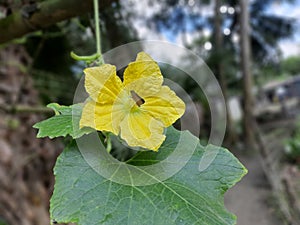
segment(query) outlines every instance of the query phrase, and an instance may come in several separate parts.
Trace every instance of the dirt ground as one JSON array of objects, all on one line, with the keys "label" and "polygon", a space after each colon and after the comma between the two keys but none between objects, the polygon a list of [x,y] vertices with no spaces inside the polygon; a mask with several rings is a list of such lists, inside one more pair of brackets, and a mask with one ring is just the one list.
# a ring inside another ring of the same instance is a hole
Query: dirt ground
[{"label": "dirt ground", "polygon": [[282,223],[276,214],[276,210],[274,204],[274,200],[272,200],[272,194],[270,185],[269,185],[260,163],[260,159],[258,155],[254,154],[248,155],[251,153],[243,154],[239,153],[235,154],[248,170],[248,174],[237,184],[232,188],[225,194],[225,204],[228,210],[233,213],[237,216],[237,225],[251,225],[255,224],[260,225],[281,225]]}]

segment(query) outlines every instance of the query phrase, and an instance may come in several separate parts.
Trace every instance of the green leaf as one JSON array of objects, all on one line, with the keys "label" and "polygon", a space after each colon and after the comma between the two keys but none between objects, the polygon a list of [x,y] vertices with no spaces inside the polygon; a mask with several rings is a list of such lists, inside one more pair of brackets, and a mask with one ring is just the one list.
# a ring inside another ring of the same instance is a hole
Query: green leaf
[{"label": "green leaf", "polygon": [[[244,176],[247,171],[243,166],[230,152],[223,148],[209,146],[218,152],[210,165],[203,171],[199,173],[199,162],[205,154],[205,148],[198,144],[194,153],[190,159],[180,171],[168,179],[151,185],[141,186],[124,185],[114,182],[99,175],[84,159],[76,144],[72,142],[63,152],[58,159],[54,171],[56,178],[56,182],[53,195],[50,204],[50,210],[51,218],[61,223],[74,222],[81,225],[93,225],[98,224],[115,225],[119,224],[138,225],[162,225],[187,224],[212,225],[235,224],[237,218],[225,209],[223,197],[224,193]],[[166,140],[163,144],[158,153],[150,152],[141,152],[129,162],[134,165],[156,165],[157,162],[167,158],[177,146],[181,136],[185,139],[181,139],[188,147],[191,140],[196,138],[188,132],[177,131],[173,128],[168,128]],[[129,173],[124,179],[132,180],[133,174]],[[147,179],[149,174],[145,174],[139,179]],[[166,170],[161,170],[162,174]]]},{"label": "green leaf", "polygon": [[76,104],[69,106],[63,106],[56,103],[52,103],[47,105],[47,107],[51,108],[55,111],[55,116],[40,122],[36,123],[33,127],[39,129],[37,136],[39,138],[48,137],[52,138],[61,136],[66,137],[64,136],[69,135],[74,138],[78,138],[85,134],[92,133],[93,129],[86,127],[79,129],[79,122],[81,117],[82,109],[82,104]]}]

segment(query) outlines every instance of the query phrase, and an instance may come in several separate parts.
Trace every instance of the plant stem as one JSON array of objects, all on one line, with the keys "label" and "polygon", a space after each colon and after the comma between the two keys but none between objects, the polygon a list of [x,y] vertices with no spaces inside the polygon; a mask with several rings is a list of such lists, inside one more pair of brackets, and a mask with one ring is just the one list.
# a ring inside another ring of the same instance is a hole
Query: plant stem
[{"label": "plant stem", "polygon": [[112,149],[112,146],[110,134],[109,132],[108,135],[106,137],[106,144],[107,142],[106,149],[107,151],[109,154]]},{"label": "plant stem", "polygon": [[106,143],[106,149],[109,154],[112,148],[111,137],[110,135],[112,134],[110,132],[102,131],[103,136],[105,137],[104,139],[104,143]]},{"label": "plant stem", "polygon": [[99,56],[99,63],[100,65],[104,63],[102,55],[101,46],[101,41],[100,30],[99,13],[99,9],[98,0],[94,0],[94,15],[95,25],[96,39],[96,43],[97,53]]},{"label": "plant stem", "polygon": [[33,106],[21,105],[17,105],[13,106],[4,104],[0,104],[0,111],[4,111],[4,112],[13,114],[16,113],[41,113],[50,114],[54,114],[52,109],[46,107],[40,106]]}]

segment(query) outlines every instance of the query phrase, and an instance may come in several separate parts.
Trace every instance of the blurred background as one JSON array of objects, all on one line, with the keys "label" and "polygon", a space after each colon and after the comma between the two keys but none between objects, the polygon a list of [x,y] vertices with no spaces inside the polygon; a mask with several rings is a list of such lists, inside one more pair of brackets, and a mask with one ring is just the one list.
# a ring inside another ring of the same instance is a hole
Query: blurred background
[{"label": "blurred background", "polygon": [[[133,41],[144,40],[158,40],[170,42],[188,48],[203,59],[214,73],[220,84],[227,105],[227,130],[223,145],[235,154],[250,171],[240,183],[226,193],[225,198],[226,207],[238,216],[237,225],[282,225],[300,225],[300,120],[298,116],[300,109],[300,0],[168,0],[164,1],[152,0],[107,0],[100,2],[101,34],[103,52]],[[49,199],[53,189],[54,181],[52,169],[57,157],[64,147],[64,140],[37,139],[33,124],[52,115],[51,111],[44,106],[51,102],[67,105],[72,104],[74,92],[85,64],[71,59],[70,54],[72,50],[81,56],[95,53],[94,26],[92,8],[92,1],[64,0],[0,0],[0,225],[49,225]],[[177,81],[190,95],[197,106],[201,128],[200,138],[204,143],[210,131],[210,110],[204,94],[190,77],[185,76]],[[164,75],[180,73],[165,65],[160,65]],[[65,8],[67,3],[71,3],[72,7]],[[184,59],[183,63],[188,64],[188,59]],[[53,13],[61,9],[62,13]]]}]

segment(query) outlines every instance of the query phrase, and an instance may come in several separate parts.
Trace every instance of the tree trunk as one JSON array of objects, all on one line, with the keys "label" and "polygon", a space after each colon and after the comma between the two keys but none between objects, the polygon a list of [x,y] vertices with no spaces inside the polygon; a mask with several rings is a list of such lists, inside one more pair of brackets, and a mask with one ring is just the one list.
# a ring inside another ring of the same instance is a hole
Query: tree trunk
[{"label": "tree trunk", "polygon": [[233,128],[232,119],[230,114],[228,110],[229,110],[228,101],[228,95],[226,79],[224,71],[223,54],[223,40],[222,23],[222,19],[220,11],[220,7],[222,6],[222,2],[221,0],[217,0],[215,1],[215,5],[214,28],[214,33],[215,45],[218,62],[216,65],[215,72],[219,79],[221,89],[224,97],[226,110],[227,128],[226,138],[229,144],[235,141],[236,141],[236,136]]},{"label": "tree trunk", "polygon": [[253,80],[252,82],[251,65],[251,54],[249,34],[250,34],[249,11],[249,0],[240,0],[240,10],[241,8],[240,17],[240,38],[241,60],[241,68],[243,76],[243,106],[244,114],[243,123],[246,147],[253,149],[255,148],[254,127],[254,119],[253,115],[254,99],[252,93],[252,86]]}]

